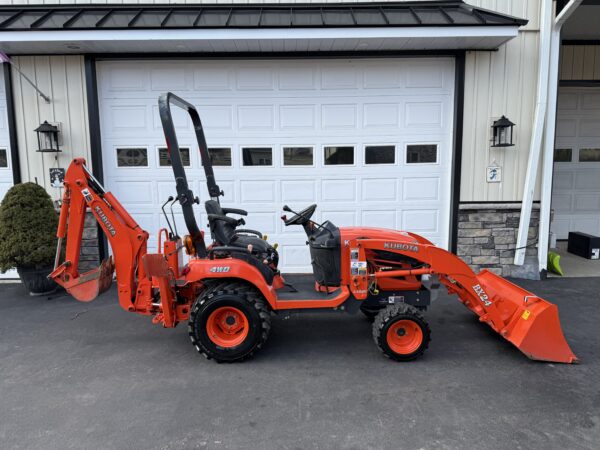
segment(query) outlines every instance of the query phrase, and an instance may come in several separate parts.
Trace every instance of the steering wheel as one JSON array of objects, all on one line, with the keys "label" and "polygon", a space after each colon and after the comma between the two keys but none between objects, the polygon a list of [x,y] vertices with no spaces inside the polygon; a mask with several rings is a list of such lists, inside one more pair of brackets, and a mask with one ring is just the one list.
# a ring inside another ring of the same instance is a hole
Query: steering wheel
[{"label": "steering wheel", "polygon": [[[318,205],[313,204],[299,212],[299,213],[288,219],[284,215],[282,218],[286,226],[295,225],[302,225],[308,222],[314,213]],[[287,205],[282,208],[286,211],[291,211]]]}]

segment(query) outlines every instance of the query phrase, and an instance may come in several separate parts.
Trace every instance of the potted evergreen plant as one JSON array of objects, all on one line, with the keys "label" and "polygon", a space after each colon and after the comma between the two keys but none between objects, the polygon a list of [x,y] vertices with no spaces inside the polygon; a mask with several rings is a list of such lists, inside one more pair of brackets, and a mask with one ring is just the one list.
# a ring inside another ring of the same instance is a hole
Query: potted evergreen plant
[{"label": "potted evergreen plant", "polygon": [[47,275],[52,271],[57,241],[55,235],[58,223],[58,217],[50,197],[43,187],[33,183],[22,183],[14,186],[7,192],[0,205],[0,269],[3,273],[12,268],[16,268],[20,278],[32,296],[52,292],[57,286],[53,280],[48,280]]}]

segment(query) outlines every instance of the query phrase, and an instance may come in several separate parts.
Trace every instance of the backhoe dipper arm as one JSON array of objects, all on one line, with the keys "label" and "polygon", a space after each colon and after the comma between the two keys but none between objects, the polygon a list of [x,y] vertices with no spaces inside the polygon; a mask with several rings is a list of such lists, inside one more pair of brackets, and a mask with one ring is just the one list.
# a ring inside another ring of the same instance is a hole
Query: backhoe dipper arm
[{"label": "backhoe dipper arm", "polygon": [[[113,267],[116,270],[119,301],[123,308],[130,311],[135,309],[135,301],[138,279],[145,278],[144,269],[141,259],[146,252],[148,233],[141,228],[111,193],[107,193],[86,167],[84,159],[79,158],[72,161],[66,173],[64,183],[65,190],[61,207],[57,236],[59,240],[54,271],[49,275],[79,301],[91,301],[100,293],[108,288],[112,280]],[[78,270],[85,217],[88,207],[93,214],[109,241],[114,257],[114,267],[111,259],[106,260],[97,268],[82,274]],[[62,241],[66,238],[65,261],[59,265]]]}]

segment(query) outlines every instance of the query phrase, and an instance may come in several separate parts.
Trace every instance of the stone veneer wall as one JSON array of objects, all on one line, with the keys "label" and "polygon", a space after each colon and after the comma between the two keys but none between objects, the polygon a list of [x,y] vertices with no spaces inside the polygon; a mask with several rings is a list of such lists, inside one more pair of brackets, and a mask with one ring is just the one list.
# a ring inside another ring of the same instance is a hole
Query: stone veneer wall
[{"label": "stone veneer wall", "polygon": [[501,203],[485,203],[481,204],[461,204],[459,208],[457,254],[477,272],[484,268],[503,276],[511,276],[517,278],[540,279],[537,257],[537,247],[539,220],[539,205],[534,205],[531,216],[527,245],[525,263],[522,267],[513,265],[519,225],[521,203],[515,203],[505,204]]},{"label": "stone veneer wall", "polygon": [[97,221],[89,210],[86,215],[82,241],[79,266],[78,267],[80,272],[83,272],[99,266],[99,246]]}]

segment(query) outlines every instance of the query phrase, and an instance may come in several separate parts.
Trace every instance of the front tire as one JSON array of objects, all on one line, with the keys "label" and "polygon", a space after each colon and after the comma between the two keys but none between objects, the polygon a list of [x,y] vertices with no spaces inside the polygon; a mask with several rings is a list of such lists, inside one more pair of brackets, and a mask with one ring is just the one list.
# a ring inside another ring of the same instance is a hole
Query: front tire
[{"label": "front tire", "polygon": [[263,297],[253,286],[240,282],[221,282],[207,288],[195,301],[190,314],[188,330],[192,343],[198,351],[209,359],[213,359],[218,362],[233,362],[242,361],[251,357],[263,346],[267,339],[270,331],[270,316],[267,304]]},{"label": "front tire", "polygon": [[390,305],[381,310],[376,317],[373,326],[373,337],[375,342],[378,347],[387,357],[396,361],[411,361],[421,356],[428,347],[430,340],[430,329],[428,324],[416,308],[410,305],[402,303],[394,305]]}]

